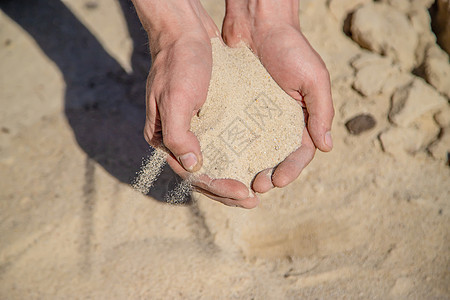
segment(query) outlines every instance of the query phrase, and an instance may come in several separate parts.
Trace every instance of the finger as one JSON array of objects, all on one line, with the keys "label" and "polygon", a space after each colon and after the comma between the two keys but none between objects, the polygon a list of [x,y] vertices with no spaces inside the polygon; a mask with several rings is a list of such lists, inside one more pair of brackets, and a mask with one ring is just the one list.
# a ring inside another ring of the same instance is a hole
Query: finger
[{"label": "finger", "polygon": [[214,200],[222,203],[228,206],[245,208],[247,209],[251,209],[256,207],[260,202],[259,198],[255,195],[253,196],[255,197],[249,197],[241,200],[237,200],[224,197],[221,197],[214,194],[212,194],[208,191],[198,187],[194,187],[194,190],[205,195],[206,196]]},{"label": "finger", "polygon": [[198,8],[199,9],[198,11],[200,20],[204,26],[205,29],[209,37],[210,38],[219,37],[221,41],[222,40],[220,31],[205,9],[201,3]]},{"label": "finger", "polygon": [[230,20],[230,18],[226,17],[222,26],[222,37],[225,44],[230,47],[236,47],[242,43],[243,42],[248,45],[250,44],[246,37],[242,32],[242,28],[244,28],[247,26],[240,20],[236,19]]},{"label": "finger", "polygon": [[229,198],[237,200],[242,200],[248,198],[251,194],[248,188],[241,182],[237,180],[229,179],[212,179],[205,175],[201,175],[194,180],[194,185],[209,191],[214,194],[221,197]]},{"label": "finger", "polygon": [[303,169],[310,163],[314,156],[316,149],[312,140],[307,131],[308,130],[304,130],[301,147],[294,152],[289,155],[285,160],[278,165],[272,175],[272,182],[275,187],[284,187],[296,179],[300,174]]},{"label": "finger", "polygon": [[202,158],[199,141],[195,135],[190,130],[190,125],[192,116],[196,109],[195,102],[188,100],[183,93],[172,93],[169,97],[171,98],[160,102],[159,111],[161,119],[162,135],[164,146],[174,155],[184,168],[186,170],[190,172],[198,171],[201,167],[202,163]]},{"label": "finger", "polygon": [[151,79],[150,74],[147,79],[146,96],[146,119],[144,129],[144,137],[147,142],[152,146],[156,148],[161,146],[162,141],[161,124],[155,98],[151,91]]},{"label": "finger", "polygon": [[236,200],[243,200],[249,197],[250,192],[248,188],[241,182],[236,180],[230,179],[212,179],[206,175],[197,175],[187,172],[174,157],[168,155],[167,161],[175,173],[179,174],[183,179],[187,179],[192,180],[193,185],[219,197],[228,198]]},{"label": "finger", "polygon": [[256,192],[261,193],[265,193],[274,188],[274,186],[272,182],[272,174],[274,170],[273,168],[269,168],[271,169],[266,169],[258,173],[253,181],[252,185],[252,189]]},{"label": "finger", "polygon": [[333,144],[331,134],[332,121],[334,116],[334,111],[331,93],[330,80],[328,72],[324,66],[319,70],[310,84],[310,88],[304,96],[304,100],[309,114],[308,126],[308,130],[316,147],[322,151],[327,152],[333,148]]}]

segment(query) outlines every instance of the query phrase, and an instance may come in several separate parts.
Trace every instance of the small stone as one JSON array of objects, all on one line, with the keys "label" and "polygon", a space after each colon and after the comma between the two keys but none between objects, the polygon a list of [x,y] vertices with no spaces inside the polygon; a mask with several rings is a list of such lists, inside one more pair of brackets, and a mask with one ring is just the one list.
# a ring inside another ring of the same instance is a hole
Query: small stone
[{"label": "small stone", "polygon": [[361,114],[357,116],[356,116],[348,121],[347,121],[345,125],[350,134],[357,135],[358,135],[368,130],[372,129],[376,125],[376,121],[372,115],[368,114]]},{"label": "small stone", "polygon": [[85,8],[89,10],[93,10],[98,8],[98,3],[95,1],[89,1],[85,3]]}]

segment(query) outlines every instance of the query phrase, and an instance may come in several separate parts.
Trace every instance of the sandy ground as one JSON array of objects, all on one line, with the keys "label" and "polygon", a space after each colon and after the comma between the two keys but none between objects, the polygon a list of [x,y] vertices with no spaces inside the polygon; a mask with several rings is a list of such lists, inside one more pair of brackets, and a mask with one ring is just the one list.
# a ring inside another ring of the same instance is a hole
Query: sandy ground
[{"label": "sandy ground", "polygon": [[[144,156],[150,152],[141,134],[144,118],[144,82],[149,65],[144,34],[129,3],[115,0],[51,1],[38,0],[23,5],[16,1],[2,1],[0,16],[0,128],[0,299],[356,299],[450,299],[450,173],[447,160],[449,143],[448,57],[435,43],[427,10],[433,1],[379,1],[376,8],[365,0],[302,0],[300,19],[305,34],[327,63],[331,74],[336,112],[333,133],[336,148],[329,154],[320,153],[294,184],[264,195],[260,207],[250,211],[227,207],[197,195],[187,205],[173,206],[163,203],[164,195],[178,182],[167,168],[148,197],[137,193],[129,185]],[[350,126],[348,121],[361,114],[369,114],[376,123],[374,127],[357,135],[352,134],[374,122]],[[223,4],[219,1],[202,1],[219,25],[223,15]],[[389,20],[386,24],[377,23],[376,17]],[[375,35],[390,27],[384,35]]]}]

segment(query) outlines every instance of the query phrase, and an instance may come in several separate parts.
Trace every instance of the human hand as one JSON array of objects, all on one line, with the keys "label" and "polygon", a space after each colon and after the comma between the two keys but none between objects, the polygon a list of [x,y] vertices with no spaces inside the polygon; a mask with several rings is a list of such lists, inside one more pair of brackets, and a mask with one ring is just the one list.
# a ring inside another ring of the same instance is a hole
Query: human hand
[{"label": "human hand", "polygon": [[298,1],[292,0],[281,1],[277,0],[245,1],[227,0],[227,9],[222,32],[223,40],[230,46],[235,46],[242,40],[253,50],[272,77],[284,91],[300,103],[304,111],[306,126],[303,132],[302,143],[301,147],[287,157],[284,161],[274,168],[261,171],[255,178],[252,185],[254,191],[264,193],[274,187],[284,187],[296,179],[313,158],[317,148],[325,152],[331,151],[333,145],[330,131],[334,115],[329,74],[323,61],[306,39],[301,32],[298,17]]},{"label": "human hand", "polygon": [[193,172],[200,170],[202,163],[202,156],[198,139],[190,130],[191,120],[205,102],[212,70],[212,53],[210,38],[215,37],[221,37],[219,31],[198,0],[188,0],[151,1],[133,0],[142,23],[149,36],[150,51],[152,56],[152,66],[148,76],[146,101],[147,107],[144,135],[148,143],[156,148],[164,146],[170,153],[166,159],[173,170],[184,179],[189,178],[195,189],[211,198],[227,205],[251,208],[257,205],[259,199],[253,196],[245,185],[239,181],[227,179],[212,179],[205,175],[197,176],[191,176]]}]

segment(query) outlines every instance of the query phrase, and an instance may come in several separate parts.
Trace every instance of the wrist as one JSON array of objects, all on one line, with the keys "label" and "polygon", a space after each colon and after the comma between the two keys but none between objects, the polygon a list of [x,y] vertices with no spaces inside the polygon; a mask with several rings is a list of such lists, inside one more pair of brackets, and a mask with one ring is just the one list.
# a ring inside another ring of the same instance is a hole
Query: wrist
[{"label": "wrist", "polygon": [[140,20],[149,37],[150,49],[152,53],[159,50],[159,48],[172,43],[184,37],[189,36],[199,36],[203,37],[204,34],[207,39],[207,35],[201,21],[201,5],[199,0],[132,0]]},{"label": "wrist", "polygon": [[235,19],[244,19],[249,20],[250,25],[254,27],[273,25],[275,25],[281,22],[289,23],[293,26],[298,26],[299,22],[298,20],[299,0],[226,0],[226,18]]},{"label": "wrist", "polygon": [[226,0],[226,13],[224,21],[223,30],[225,34],[225,39],[235,39],[243,41],[256,51],[255,44],[261,43],[260,39],[264,37],[267,33],[281,26],[291,26],[300,31],[298,15],[299,0]]},{"label": "wrist", "polygon": [[200,4],[199,0],[132,0],[144,29],[148,32],[165,29],[166,30],[176,27],[180,27],[186,23],[191,23],[199,17],[198,7]]}]

